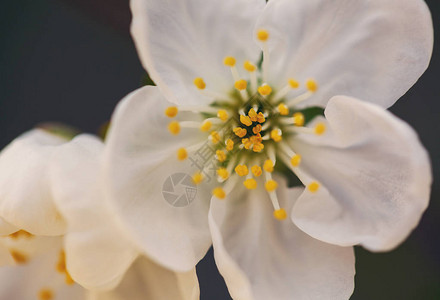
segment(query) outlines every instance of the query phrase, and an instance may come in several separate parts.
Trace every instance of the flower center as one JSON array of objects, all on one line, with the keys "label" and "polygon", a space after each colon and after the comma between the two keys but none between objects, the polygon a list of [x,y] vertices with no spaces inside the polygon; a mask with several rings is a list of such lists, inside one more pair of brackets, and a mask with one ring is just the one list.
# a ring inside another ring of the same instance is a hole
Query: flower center
[{"label": "flower center", "polygon": [[[176,135],[180,133],[181,128],[200,128],[201,132],[206,132],[211,148],[215,152],[216,168],[216,175],[219,185],[211,192],[217,199],[224,199],[232,189],[238,178],[248,190],[256,189],[261,178],[270,197],[274,210],[274,217],[280,220],[287,218],[286,210],[280,207],[276,192],[278,184],[271,176],[277,164],[288,166],[302,182],[307,182],[298,168],[301,162],[301,156],[290,147],[288,141],[300,132],[321,135],[326,131],[324,123],[319,123],[313,128],[304,127],[307,122],[304,112],[294,107],[311,97],[318,89],[317,83],[312,79],[306,80],[304,91],[291,98],[286,97],[293,90],[301,90],[300,83],[292,78],[288,80],[284,87],[277,91],[267,84],[267,78],[269,59],[267,43],[270,34],[265,30],[259,30],[256,37],[263,45],[263,57],[261,68],[249,61],[243,62],[243,68],[247,74],[247,79],[243,79],[236,65],[236,58],[229,56],[224,58],[224,65],[230,68],[234,83],[230,93],[225,95],[212,91],[202,77],[195,78],[193,82],[195,87],[202,93],[216,100],[209,106],[175,107],[168,107],[165,112],[166,116],[173,118],[178,115],[179,110],[196,112],[204,116],[204,120],[200,122],[190,121],[170,121],[168,128],[172,135]],[[205,179],[207,172],[206,168],[202,168],[192,176],[194,183],[199,184]],[[192,149],[179,148],[176,153],[179,160],[185,160]],[[309,192],[316,192],[319,188],[319,183],[312,181],[307,184]]]}]

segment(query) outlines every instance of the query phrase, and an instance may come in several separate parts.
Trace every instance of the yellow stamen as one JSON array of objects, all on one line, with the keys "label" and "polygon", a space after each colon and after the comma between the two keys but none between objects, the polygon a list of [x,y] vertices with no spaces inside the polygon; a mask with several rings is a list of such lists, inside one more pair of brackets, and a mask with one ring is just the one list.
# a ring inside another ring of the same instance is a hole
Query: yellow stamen
[{"label": "yellow stamen", "polygon": [[273,172],[274,168],[274,164],[272,160],[269,159],[264,162],[263,168],[265,171],[270,173]]},{"label": "yellow stamen", "polygon": [[278,106],[278,110],[281,116],[282,115],[288,115],[289,113],[289,109],[284,103],[280,103]]},{"label": "yellow stamen", "polygon": [[235,172],[240,176],[244,176],[248,175],[249,172],[247,166],[245,165],[237,165],[235,168]]},{"label": "yellow stamen", "polygon": [[326,131],[326,127],[324,123],[320,123],[316,124],[314,131],[316,133],[314,134],[321,135]]},{"label": "yellow stamen", "polygon": [[318,190],[320,186],[318,182],[314,181],[315,182],[310,183],[307,188],[308,188],[309,191],[313,193],[318,191]]},{"label": "yellow stamen", "polygon": [[300,112],[298,112],[293,115],[293,121],[296,126],[303,126],[305,122],[305,118],[303,114]]},{"label": "yellow stamen", "polygon": [[299,86],[300,85],[299,82],[293,79],[289,79],[288,82],[290,87],[294,89],[297,89]]},{"label": "yellow stamen", "polygon": [[267,96],[267,95],[271,94],[272,90],[272,89],[269,85],[265,84],[264,84],[258,88],[258,92],[263,96]]},{"label": "yellow stamen", "polygon": [[224,180],[228,179],[229,175],[229,173],[226,168],[220,168],[217,170],[217,174]]},{"label": "yellow stamen", "polygon": [[199,184],[203,181],[204,177],[202,173],[201,172],[197,172],[193,175],[192,179],[193,181],[196,185]]},{"label": "yellow stamen", "polygon": [[227,158],[226,153],[222,150],[217,150],[216,153],[216,157],[219,162],[224,162],[226,159]]},{"label": "yellow stamen", "polygon": [[307,80],[306,84],[306,88],[311,92],[316,92],[318,90],[318,86],[315,80],[311,79]]},{"label": "yellow stamen", "polygon": [[177,121],[173,121],[171,122],[170,122],[168,126],[168,130],[169,130],[171,134],[175,135],[179,134],[180,130],[180,125]]},{"label": "yellow stamen", "polygon": [[296,167],[300,164],[301,160],[301,155],[297,154],[293,155],[295,156],[292,156],[290,161],[292,166]]},{"label": "yellow stamen", "polygon": [[265,189],[269,192],[271,192],[277,189],[278,185],[276,181],[274,180],[268,180],[265,184]]},{"label": "yellow stamen", "polygon": [[54,294],[52,290],[48,289],[43,289],[39,291],[38,295],[38,299],[41,300],[50,300],[54,299]]},{"label": "yellow stamen", "polygon": [[206,85],[203,79],[199,77],[195,78],[193,82],[196,87],[201,90],[205,89],[206,87]]},{"label": "yellow stamen", "polygon": [[226,150],[228,151],[232,151],[234,147],[234,143],[231,139],[227,139],[226,142]]},{"label": "yellow stamen", "polygon": [[276,142],[280,142],[282,139],[282,137],[280,133],[281,133],[281,130],[277,129],[274,129],[272,130],[270,135],[272,139]]},{"label": "yellow stamen", "polygon": [[210,135],[211,139],[211,141],[214,143],[212,144],[217,144],[221,139],[220,134],[216,131],[212,131]]},{"label": "yellow stamen", "polygon": [[169,106],[171,107],[166,108],[165,113],[166,116],[172,118],[176,116],[178,112],[178,108],[174,106]]},{"label": "yellow stamen", "polygon": [[225,65],[230,67],[234,67],[236,63],[236,59],[233,57],[229,56],[224,58],[224,63]]},{"label": "yellow stamen", "polygon": [[252,174],[256,177],[258,177],[262,175],[262,170],[260,166],[256,165],[255,165],[251,168]]},{"label": "yellow stamen", "polygon": [[265,118],[263,113],[261,112],[259,112],[257,116],[257,122],[262,123],[266,122],[265,121]]},{"label": "yellow stamen", "polygon": [[224,199],[226,196],[226,194],[224,190],[220,187],[216,187],[212,192],[213,196],[214,196],[219,199]]},{"label": "yellow stamen", "polygon": [[235,88],[238,90],[243,91],[241,90],[246,90],[247,86],[247,81],[242,79],[235,82]]},{"label": "yellow stamen", "polygon": [[264,148],[264,144],[260,143],[257,143],[256,145],[255,143],[252,149],[253,151],[257,153],[261,152]]},{"label": "yellow stamen", "polygon": [[249,72],[254,72],[256,70],[256,66],[249,61],[245,61],[244,66],[245,69]]},{"label": "yellow stamen", "polygon": [[251,121],[256,122],[257,120],[257,113],[254,108],[251,108],[248,113],[248,115]]},{"label": "yellow stamen", "polygon": [[259,124],[257,124],[252,130],[254,134],[257,134],[261,132],[262,130],[262,126]]},{"label": "yellow stamen", "polygon": [[252,123],[251,119],[247,116],[240,115],[240,122],[245,125],[247,126],[251,126],[252,124]]},{"label": "yellow stamen", "polygon": [[186,159],[188,155],[186,149],[184,148],[179,148],[177,152],[177,156],[178,160],[182,161]]},{"label": "yellow stamen", "polygon": [[227,121],[229,116],[228,115],[227,111],[222,109],[217,112],[217,116],[220,120],[224,122]]},{"label": "yellow stamen", "polygon": [[269,36],[269,35],[268,31],[264,30],[265,29],[260,29],[259,31],[258,29],[257,36],[258,40],[263,41],[263,42],[268,40]]},{"label": "yellow stamen", "polygon": [[255,179],[251,178],[247,179],[243,182],[243,183],[246,188],[250,190],[258,188],[257,187],[257,183]]},{"label": "yellow stamen", "polygon": [[287,214],[285,210],[286,209],[280,208],[282,209],[278,209],[273,212],[274,217],[278,220],[285,220],[287,218]]},{"label": "yellow stamen", "polygon": [[234,127],[233,131],[237,136],[241,138],[245,136],[247,134],[247,130],[243,128],[239,127],[235,128]]},{"label": "yellow stamen", "polygon": [[9,251],[11,256],[15,262],[15,263],[20,264],[26,264],[28,261],[28,257],[23,253],[13,249],[10,249]]},{"label": "yellow stamen", "polygon": [[206,132],[210,130],[212,126],[212,122],[207,120],[205,120],[202,124],[200,128],[200,130]]}]

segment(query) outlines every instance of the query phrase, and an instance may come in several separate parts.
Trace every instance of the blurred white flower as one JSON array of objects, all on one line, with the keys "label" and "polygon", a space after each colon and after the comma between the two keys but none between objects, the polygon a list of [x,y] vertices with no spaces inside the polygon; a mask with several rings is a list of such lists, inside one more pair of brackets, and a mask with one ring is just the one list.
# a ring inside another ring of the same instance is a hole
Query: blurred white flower
[{"label": "blurred white flower", "polygon": [[[433,42],[431,17],[424,1],[378,0],[369,1],[273,0],[266,4],[264,0],[184,1],[132,0],[132,31],[142,63],[158,87],[146,87],[131,94],[117,107],[108,138],[104,164],[108,178],[105,190],[129,236],[154,259],[177,271],[189,270],[204,256],[213,241],[217,264],[234,299],[347,299],[353,290],[354,261],[351,245],[360,244],[371,250],[388,250],[399,244],[417,224],[428,202],[431,179],[429,160],[414,131],[383,109],[393,104],[419,78],[429,63]],[[194,200],[183,207],[170,206],[161,193],[170,175],[190,174],[198,189]],[[272,171],[288,169],[297,176],[305,188],[288,189],[286,183]],[[315,105],[326,106],[325,116],[309,120],[303,109]],[[261,69],[258,61],[262,51]],[[355,98],[367,100],[375,104],[360,101]]]}]

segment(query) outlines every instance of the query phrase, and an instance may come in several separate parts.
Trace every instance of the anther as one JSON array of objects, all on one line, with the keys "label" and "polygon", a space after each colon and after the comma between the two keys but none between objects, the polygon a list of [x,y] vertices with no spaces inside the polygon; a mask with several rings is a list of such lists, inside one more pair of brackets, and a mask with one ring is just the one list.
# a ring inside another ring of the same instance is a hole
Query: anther
[{"label": "anther", "polygon": [[166,108],[165,113],[166,116],[172,118],[176,116],[178,112],[178,108],[174,106],[169,106],[171,107]]},{"label": "anther", "polygon": [[299,82],[293,79],[289,79],[288,82],[289,86],[293,89],[295,89],[299,88],[300,85]]},{"label": "anther", "polygon": [[240,122],[245,125],[247,126],[251,126],[252,124],[252,122],[249,116],[246,116],[240,115]]},{"label": "anther", "polygon": [[237,165],[235,168],[235,173],[236,171],[237,175],[241,176],[245,176],[249,174],[249,171],[246,165]]},{"label": "anther", "polygon": [[301,155],[297,154],[296,154],[292,156],[290,161],[292,166],[294,167],[298,167],[301,161]]},{"label": "anther", "polygon": [[269,37],[269,35],[268,31],[264,30],[265,29],[260,29],[259,31],[258,29],[257,36],[258,40],[262,41],[263,42],[267,41]]},{"label": "anther", "polygon": [[219,162],[224,162],[226,159],[227,158],[226,153],[222,150],[217,150],[216,153],[216,157]]},{"label": "anther", "polygon": [[312,182],[307,186],[309,187],[307,187],[309,191],[313,193],[318,191],[318,190],[320,187],[319,183],[315,181],[313,182]]},{"label": "anther", "polygon": [[230,67],[234,67],[236,63],[236,59],[233,57],[229,56],[224,58],[224,63],[225,65]]},{"label": "anther", "polygon": [[218,199],[224,199],[226,196],[226,194],[222,187],[217,187],[213,189],[212,194],[214,196]]},{"label": "anther", "polygon": [[305,118],[303,114],[301,112],[297,112],[295,113],[294,113],[293,117],[293,121],[294,125],[299,126],[303,126],[305,122]]},{"label": "anther", "polygon": [[289,109],[284,103],[280,103],[277,108],[280,114],[284,116],[289,114]]},{"label": "anther", "polygon": [[256,122],[257,120],[257,113],[255,109],[253,108],[251,108],[248,113],[248,115],[251,121]]},{"label": "anther", "polygon": [[206,87],[206,85],[203,79],[199,77],[195,78],[193,82],[196,87],[201,90],[205,89]]},{"label": "anther", "polygon": [[247,133],[247,130],[243,128],[239,127],[235,128],[234,127],[233,131],[239,138],[243,138]]},{"label": "anther", "polygon": [[272,160],[270,159],[269,159],[264,162],[263,168],[265,171],[270,173],[273,172],[274,168],[274,164]]},{"label": "anther", "polygon": [[248,71],[249,72],[254,72],[256,70],[256,66],[249,61],[245,61],[244,64],[244,69]]},{"label": "anther", "polygon": [[234,147],[234,143],[231,139],[227,139],[225,143],[226,145],[226,150],[228,151],[232,151]]},{"label": "anther", "polygon": [[208,120],[205,120],[200,127],[200,130],[206,132],[210,130],[212,126],[212,122]]},{"label": "anther", "polygon": [[316,92],[318,90],[318,86],[315,80],[311,79],[307,80],[306,84],[306,88],[311,92]]},{"label": "anther", "polygon": [[326,127],[324,123],[320,123],[316,124],[314,131],[316,135],[320,135],[324,134],[325,130],[326,132]]},{"label": "anther", "polygon": [[219,111],[218,109],[217,116],[220,120],[224,122],[227,121],[229,116],[228,115],[227,111],[222,109],[220,110]]},{"label": "anther", "polygon": [[256,177],[257,177],[261,176],[262,172],[262,170],[260,166],[256,165],[254,165],[251,169],[252,174]]},{"label": "anther", "polygon": [[184,148],[179,148],[177,152],[177,156],[178,160],[182,161],[186,159],[188,155],[186,149]]},{"label": "anther", "polygon": [[256,180],[252,178],[250,178],[246,179],[243,183],[243,184],[247,189],[252,190],[257,188],[257,184]]},{"label": "anther", "polygon": [[258,91],[260,95],[265,96],[270,95],[272,91],[272,89],[269,85],[265,84],[264,84],[258,88]]},{"label": "anther", "polygon": [[275,191],[277,189],[278,185],[276,181],[271,179],[272,180],[268,180],[265,184],[265,189],[269,192]]},{"label": "anther", "polygon": [[273,129],[270,134],[272,140],[274,140],[276,142],[280,142],[282,139],[282,131],[279,129]]},{"label": "anther", "polygon": [[285,210],[286,209],[281,208],[280,209],[274,210],[273,214],[276,219],[279,220],[285,220],[287,218],[287,214]]},{"label": "anther", "polygon": [[247,86],[247,81],[243,79],[241,79],[235,82],[235,88],[240,91],[242,91],[246,90]]},{"label": "anther", "polygon": [[179,134],[180,130],[180,125],[177,121],[173,121],[171,122],[170,122],[168,126],[168,130],[169,130],[171,134],[175,135]]},{"label": "anther", "polygon": [[212,131],[210,135],[210,138],[213,144],[217,144],[220,140],[221,139],[220,134],[216,131]]},{"label": "anther", "polygon": [[262,126],[260,124],[256,124],[258,125],[254,125],[256,126],[252,128],[253,133],[256,134],[260,133],[262,130]]},{"label": "anther", "polygon": [[217,171],[218,176],[223,180],[224,180],[228,179],[229,175],[229,173],[227,169],[225,168],[219,168]]},{"label": "anther", "polygon": [[266,119],[265,120],[265,115],[261,112],[259,112],[257,116],[257,122],[262,123],[264,123]]},{"label": "anther", "polygon": [[201,172],[197,172],[193,175],[192,179],[193,181],[196,185],[199,184],[203,181],[204,177],[202,173]]}]

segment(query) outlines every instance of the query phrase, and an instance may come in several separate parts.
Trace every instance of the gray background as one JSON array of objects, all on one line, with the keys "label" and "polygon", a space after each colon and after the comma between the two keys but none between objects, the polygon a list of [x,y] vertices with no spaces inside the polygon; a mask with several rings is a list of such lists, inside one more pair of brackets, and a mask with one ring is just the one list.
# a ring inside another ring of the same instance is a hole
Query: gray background
[{"label": "gray background", "polygon": [[[2,0],[0,12],[0,142],[1,147],[23,132],[44,121],[58,121],[72,125],[83,131],[93,133],[109,118],[117,102],[125,95],[139,86],[143,72],[129,34],[130,15],[127,0],[20,0],[8,1]],[[440,60],[436,46],[430,68],[413,88],[391,109],[396,115],[410,123],[417,131],[430,153],[433,164],[435,182],[433,188],[431,204],[421,223],[408,240],[397,249],[389,253],[377,254],[370,253],[360,248],[356,249],[357,261],[356,289],[352,299],[440,299],[440,187],[436,179],[440,176],[440,150],[439,132],[440,118]],[[211,252],[198,266],[202,300],[230,299],[223,281],[216,268]],[[440,4],[438,0],[428,0],[433,15],[435,29],[439,29]],[[436,34],[437,41],[440,30]]]}]

